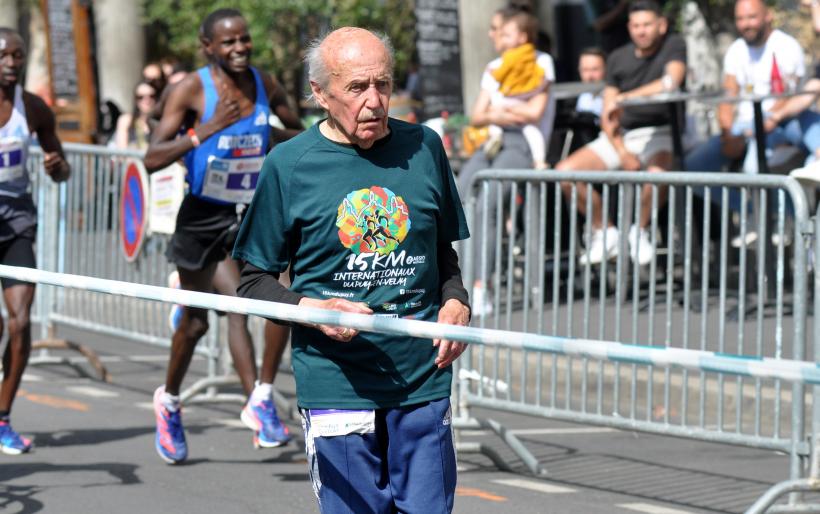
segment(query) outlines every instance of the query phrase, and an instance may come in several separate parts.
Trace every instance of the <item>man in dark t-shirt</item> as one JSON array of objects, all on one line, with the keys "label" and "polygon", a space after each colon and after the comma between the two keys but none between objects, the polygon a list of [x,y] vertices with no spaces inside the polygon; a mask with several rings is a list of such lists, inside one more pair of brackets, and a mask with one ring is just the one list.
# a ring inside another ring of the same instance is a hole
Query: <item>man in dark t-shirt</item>
[{"label": "man in dark t-shirt", "polygon": [[[655,172],[669,169],[672,161],[672,144],[668,122],[667,107],[663,104],[638,107],[622,107],[618,105],[622,100],[675,90],[684,83],[686,70],[686,48],[683,39],[677,35],[667,34],[668,24],[656,2],[649,0],[637,0],[630,4],[628,28],[632,42],[614,51],[607,61],[607,71],[601,127],[602,131],[597,139],[578,150],[556,165],[557,170],[643,170]],[[591,195],[592,212],[590,220],[592,235],[581,258],[582,263],[597,264],[616,255],[619,247],[619,234],[613,223],[605,218],[599,193],[583,184],[577,184],[578,208],[584,215],[587,194]],[[648,227],[650,220],[653,191],[651,185],[645,185],[641,192],[639,224],[629,230],[628,239],[631,259],[641,265],[649,264],[655,258]],[[565,182],[562,187],[567,198],[571,197],[573,185]]]},{"label": "man in dark t-shirt", "polygon": [[[393,62],[389,42],[364,29],[349,27],[336,30],[309,48],[307,58],[312,95],[328,116],[302,134],[276,147],[265,159],[254,196],[238,235],[233,257],[245,263],[238,293],[242,296],[338,311],[466,325],[470,312],[452,242],[470,236],[455,184],[440,138],[428,128],[388,118]],[[331,325],[295,325],[292,329],[292,360],[304,430],[310,475],[322,512],[418,512],[443,514],[452,511],[456,476],[449,403],[453,361],[465,350],[462,342],[366,333]],[[278,283],[278,275],[290,268],[290,290]]]}]

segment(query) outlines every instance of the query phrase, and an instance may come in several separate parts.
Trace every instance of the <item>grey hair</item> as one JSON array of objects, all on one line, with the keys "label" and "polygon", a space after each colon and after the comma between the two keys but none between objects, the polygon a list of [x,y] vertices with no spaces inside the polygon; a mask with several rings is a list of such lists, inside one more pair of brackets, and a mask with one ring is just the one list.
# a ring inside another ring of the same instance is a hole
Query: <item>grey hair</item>
[{"label": "grey hair", "polygon": [[[307,44],[304,62],[308,70],[308,78],[310,82],[314,82],[323,90],[329,86],[331,73],[326,64],[322,51],[322,46],[325,40],[334,31],[330,31],[314,39]],[[390,74],[392,79],[395,61],[394,48],[390,39],[387,35],[379,31],[368,30],[378,38],[388,53]],[[306,99],[316,105],[317,105],[311,88],[307,93]]]}]

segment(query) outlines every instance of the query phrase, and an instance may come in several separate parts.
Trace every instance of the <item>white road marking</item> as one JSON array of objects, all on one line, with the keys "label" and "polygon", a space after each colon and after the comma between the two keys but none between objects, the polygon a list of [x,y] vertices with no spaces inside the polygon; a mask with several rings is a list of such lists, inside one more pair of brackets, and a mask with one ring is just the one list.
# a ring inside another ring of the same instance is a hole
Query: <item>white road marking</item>
[{"label": "white road marking", "polygon": [[70,392],[96,398],[115,398],[120,396],[119,393],[91,386],[70,386],[65,389]]},{"label": "white road marking", "polygon": [[689,511],[645,503],[628,503],[624,504],[618,504],[617,507],[647,514],[691,514],[691,511]]},{"label": "white road marking", "polygon": [[582,427],[574,428],[569,427],[565,428],[552,428],[530,429],[522,429],[508,430],[515,435],[565,435],[584,434],[607,433],[616,432],[619,430],[605,427]]},{"label": "white road marking", "polygon": [[534,491],[549,494],[572,493],[576,492],[576,490],[568,487],[560,486],[547,483],[520,479],[498,479],[492,481],[495,483]]},{"label": "white road marking", "polygon": [[238,418],[222,418],[220,419],[214,419],[213,422],[227,427],[234,428],[240,428],[247,429],[247,426]]},{"label": "white road marking", "polygon": [[[585,427],[572,428],[569,427],[565,428],[545,428],[523,429],[511,429],[507,432],[516,435],[570,435],[589,434],[608,433],[617,432],[617,429],[604,427]],[[493,433],[488,430],[474,430],[467,429],[459,431],[461,436],[479,436],[490,435]]]},{"label": "white road marking", "polygon": [[43,380],[40,376],[27,373],[24,373],[22,377],[22,381],[25,382],[39,382]]}]

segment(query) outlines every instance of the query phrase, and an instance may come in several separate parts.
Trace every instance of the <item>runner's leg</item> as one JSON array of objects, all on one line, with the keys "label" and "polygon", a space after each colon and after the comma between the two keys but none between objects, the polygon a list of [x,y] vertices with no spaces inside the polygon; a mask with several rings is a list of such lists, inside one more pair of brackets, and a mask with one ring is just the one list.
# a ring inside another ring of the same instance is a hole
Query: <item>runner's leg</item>
[{"label": "runner's leg", "polygon": [[[228,312],[228,342],[235,369],[239,376],[245,394],[250,395],[253,390],[257,377],[254,346],[247,325],[247,316]],[[218,265],[212,279],[213,288],[220,294],[228,296],[236,296],[236,290],[239,284],[240,273],[237,262],[226,256]]]},{"label": "runner's leg", "polygon": [[18,390],[22,376],[28,362],[31,351],[31,338],[30,315],[34,294],[35,286],[30,284],[17,284],[2,290],[9,318],[8,320],[9,338],[3,358],[3,374],[2,387],[0,387],[0,411],[9,412]]},{"label": "runner's leg", "polygon": [[[208,330],[207,309],[192,308],[185,306],[179,326],[172,336],[171,351],[165,385],[165,392],[174,396],[179,395],[180,387],[191,361],[196,344]],[[218,263],[212,263],[200,270],[189,270],[182,268],[178,268],[181,288],[185,290],[208,292],[212,291],[212,280]]]},{"label": "runner's leg", "polygon": [[273,383],[279,368],[284,351],[287,346],[289,334],[289,327],[277,324],[270,321],[266,321],[265,326],[265,344],[262,365],[260,371],[260,382],[265,383]]}]

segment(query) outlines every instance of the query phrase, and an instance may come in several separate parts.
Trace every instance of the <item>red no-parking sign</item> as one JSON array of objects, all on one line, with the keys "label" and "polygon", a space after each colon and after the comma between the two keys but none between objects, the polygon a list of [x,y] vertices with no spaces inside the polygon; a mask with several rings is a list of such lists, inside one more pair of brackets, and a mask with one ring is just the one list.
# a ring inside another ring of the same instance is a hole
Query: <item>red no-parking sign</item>
[{"label": "red no-parking sign", "polygon": [[142,162],[137,160],[129,160],[126,164],[122,185],[120,199],[120,240],[124,256],[128,262],[133,262],[137,257],[144,241],[147,229],[148,211],[148,178]]}]

